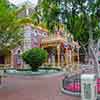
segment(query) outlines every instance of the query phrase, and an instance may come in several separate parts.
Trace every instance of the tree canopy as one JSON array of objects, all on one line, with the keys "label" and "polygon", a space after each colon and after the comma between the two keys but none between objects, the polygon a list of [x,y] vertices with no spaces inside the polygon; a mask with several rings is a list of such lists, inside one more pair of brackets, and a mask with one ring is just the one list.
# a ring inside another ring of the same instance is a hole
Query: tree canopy
[{"label": "tree canopy", "polygon": [[[17,22],[18,18],[16,16],[20,11],[24,9],[24,7],[21,9],[17,10],[17,14],[16,12],[16,7],[11,6],[7,1],[8,0],[1,0],[0,3],[0,36],[0,46],[3,46],[0,48],[7,47],[11,44],[11,43],[16,44],[20,42],[15,42],[20,40],[17,36],[21,37],[20,31],[19,24],[26,23],[32,23],[35,25],[41,25],[41,26],[46,28],[51,31],[54,32],[56,28],[59,29],[60,25],[64,25],[64,29],[67,31],[70,31],[74,36],[75,40],[78,40],[81,44],[85,44],[88,42],[89,38],[89,33],[93,33],[93,37],[95,40],[99,38],[100,36],[99,20],[98,19],[96,15],[96,11],[99,6],[100,8],[100,1],[98,0],[40,0],[40,1],[36,7],[35,7],[33,12],[31,16],[26,17],[26,19],[23,18],[19,20],[20,23]],[[9,40],[8,37],[8,36],[10,36]],[[14,7],[15,9],[13,9]],[[6,34],[8,35],[5,35]]]},{"label": "tree canopy", "polygon": [[56,25],[59,29],[59,25],[63,24],[65,29],[66,30],[70,31],[74,36],[75,40],[78,40],[82,43],[80,44],[84,44],[89,41],[89,37],[90,29],[93,34],[93,38],[96,39],[98,39],[100,37],[100,33],[99,22],[96,15],[96,11],[99,6],[100,8],[100,1],[98,0],[48,0],[41,0],[41,1],[38,5],[35,11],[37,12],[33,13],[33,17],[36,17],[38,20],[36,24],[41,24],[39,23],[45,24],[43,25],[51,31],[54,31]]},{"label": "tree canopy", "polygon": [[17,21],[18,19],[15,13],[16,12],[16,8],[15,6],[10,4],[7,0],[0,0],[0,50],[4,50],[6,49],[10,50],[15,47],[21,43],[23,35],[22,37],[22,29],[18,23]]}]

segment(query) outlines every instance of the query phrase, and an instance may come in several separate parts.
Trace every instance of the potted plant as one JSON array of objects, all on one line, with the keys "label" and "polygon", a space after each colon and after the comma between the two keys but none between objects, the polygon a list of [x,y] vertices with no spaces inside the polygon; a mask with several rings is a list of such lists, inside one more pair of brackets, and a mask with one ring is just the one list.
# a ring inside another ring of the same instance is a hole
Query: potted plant
[{"label": "potted plant", "polygon": [[47,58],[48,54],[47,51],[43,50],[45,49],[39,48],[34,48],[30,49],[22,54],[22,59],[27,63],[25,64],[29,64],[32,70],[33,71],[37,71],[40,66],[44,63]]}]

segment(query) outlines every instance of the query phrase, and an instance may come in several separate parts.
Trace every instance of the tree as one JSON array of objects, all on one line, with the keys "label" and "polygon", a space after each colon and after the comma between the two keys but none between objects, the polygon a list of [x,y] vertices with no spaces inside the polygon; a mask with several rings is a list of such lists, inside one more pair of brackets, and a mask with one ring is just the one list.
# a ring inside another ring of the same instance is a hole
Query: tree
[{"label": "tree", "polygon": [[32,70],[33,71],[37,71],[40,65],[41,67],[42,63],[44,63],[47,58],[47,54],[48,55],[46,51],[44,49],[38,48],[33,48],[27,51],[22,54],[22,59],[27,63],[25,64],[29,64]]},{"label": "tree", "polygon": [[[100,33],[100,28],[98,28],[98,21],[95,15],[95,11],[100,5],[100,1],[98,0],[48,0],[50,1],[46,0],[41,0],[41,1],[37,8],[38,13],[37,13],[39,17],[38,19],[42,22],[40,23],[47,23],[45,24],[49,30],[53,30],[54,32],[55,27],[54,27],[55,25],[59,26],[59,24],[64,24],[66,30],[70,31],[74,36],[75,38],[75,40],[79,40],[81,43],[82,44],[87,43],[85,42],[89,42],[88,41],[90,30],[90,26],[93,33],[94,40],[95,39],[100,37],[98,37]],[[91,22],[88,20],[91,19]]]},{"label": "tree", "polygon": [[32,16],[33,21],[35,25],[39,25],[43,27],[48,29],[50,31],[54,31],[55,30],[55,26],[58,26],[59,24],[59,20],[58,19],[59,15],[58,17],[60,9],[59,8],[57,5],[55,0],[54,1],[52,0],[47,1],[49,0],[41,0],[41,1],[37,6],[35,9],[35,11]]},{"label": "tree", "polygon": [[[93,38],[96,42],[100,36],[100,28],[99,21],[95,13],[97,8],[100,7],[100,0],[41,0],[37,7],[36,6],[35,13],[32,18],[35,19],[35,24],[37,25],[41,24],[41,26],[45,26],[49,31],[52,31],[52,34],[55,30],[55,27],[59,29],[59,26],[63,24],[64,25],[64,29],[70,32],[74,35],[74,39],[79,41],[79,43],[82,48],[80,50],[83,55],[84,52],[84,54],[88,52],[89,38],[91,33],[92,35],[93,33]],[[84,51],[83,49],[84,47]]]},{"label": "tree", "polygon": [[10,50],[15,47],[19,45],[21,42],[23,38],[22,31],[22,29],[18,23],[18,19],[15,13],[16,12],[16,8],[15,6],[11,6],[9,2],[6,0],[0,0],[0,51],[9,50]]}]

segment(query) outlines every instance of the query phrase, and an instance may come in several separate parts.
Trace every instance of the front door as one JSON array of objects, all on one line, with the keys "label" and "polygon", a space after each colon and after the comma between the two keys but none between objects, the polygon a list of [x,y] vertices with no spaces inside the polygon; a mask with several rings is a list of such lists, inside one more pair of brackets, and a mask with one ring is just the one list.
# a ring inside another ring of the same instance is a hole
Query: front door
[{"label": "front door", "polygon": [[0,64],[4,64],[4,56],[0,56]]}]

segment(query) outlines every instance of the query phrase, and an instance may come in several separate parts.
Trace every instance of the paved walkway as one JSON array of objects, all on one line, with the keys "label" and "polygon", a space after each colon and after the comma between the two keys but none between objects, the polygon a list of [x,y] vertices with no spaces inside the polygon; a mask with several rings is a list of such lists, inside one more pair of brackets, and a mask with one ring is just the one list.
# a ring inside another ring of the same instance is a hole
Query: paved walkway
[{"label": "paved walkway", "polygon": [[0,100],[81,100],[80,97],[76,97],[62,94],[60,90],[60,86],[61,80],[63,77],[61,76],[57,77],[59,76],[51,77],[30,77],[20,76],[22,77],[18,76],[14,76],[10,77],[10,76],[4,79],[6,80],[3,80],[3,85],[0,89]]}]

